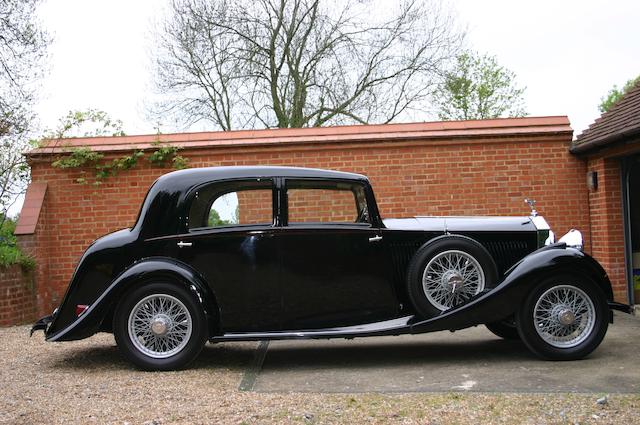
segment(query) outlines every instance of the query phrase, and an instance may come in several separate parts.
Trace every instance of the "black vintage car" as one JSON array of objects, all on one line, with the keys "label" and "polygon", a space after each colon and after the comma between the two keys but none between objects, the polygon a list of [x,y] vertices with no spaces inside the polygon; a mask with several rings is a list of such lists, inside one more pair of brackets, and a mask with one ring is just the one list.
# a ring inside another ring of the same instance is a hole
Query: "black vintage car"
[{"label": "black vintage car", "polygon": [[118,345],[128,359],[143,369],[165,370],[183,367],[198,355],[206,341],[330,338],[410,334],[459,329],[483,324],[500,337],[520,339],[536,354],[545,359],[570,360],[586,356],[600,344],[613,317],[610,309],[632,312],[629,306],[613,302],[612,288],[604,269],[582,250],[582,237],[574,230],[556,244],[545,220],[534,212],[530,217],[422,217],[382,220],[369,181],[365,176],[335,171],[284,167],[220,167],[178,171],[161,176],[150,188],[134,226],[99,238],[86,250],[77,267],[61,305],[51,315],[38,321],[31,330],[44,329],[48,342],[83,339],[99,331],[113,332]]}]

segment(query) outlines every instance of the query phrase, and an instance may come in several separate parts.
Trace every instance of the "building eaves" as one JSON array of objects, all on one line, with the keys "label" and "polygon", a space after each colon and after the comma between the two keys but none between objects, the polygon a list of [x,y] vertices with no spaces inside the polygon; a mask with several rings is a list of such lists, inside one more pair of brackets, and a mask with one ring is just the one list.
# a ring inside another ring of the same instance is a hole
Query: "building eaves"
[{"label": "building eaves", "polygon": [[601,116],[573,141],[570,151],[575,154],[583,154],[624,140],[640,134],[640,80],[634,87],[607,112],[603,113]]}]

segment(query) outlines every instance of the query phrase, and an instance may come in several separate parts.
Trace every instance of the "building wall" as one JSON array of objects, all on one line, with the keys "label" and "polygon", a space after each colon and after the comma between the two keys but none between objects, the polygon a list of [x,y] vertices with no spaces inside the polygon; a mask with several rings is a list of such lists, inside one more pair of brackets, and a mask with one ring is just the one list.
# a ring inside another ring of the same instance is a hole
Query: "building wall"
[{"label": "building wall", "polygon": [[627,288],[625,274],[624,234],[623,225],[620,171],[619,160],[599,158],[588,160],[588,170],[598,172],[598,188],[589,192],[589,204],[591,219],[592,249],[592,255],[600,262],[607,272],[612,282],[615,299],[622,300],[627,300]]},{"label": "building wall", "polygon": [[[183,150],[180,154],[189,158],[191,167],[243,165],[282,165],[324,168],[366,174],[371,180],[382,215],[386,218],[421,215],[529,215],[529,210],[523,199],[529,197],[538,200],[538,211],[546,217],[556,234],[561,235],[573,227],[580,229],[585,237],[588,251],[591,239],[589,221],[588,194],[585,182],[586,164],[568,153],[570,134],[555,135],[442,139],[393,142],[316,143],[295,145],[242,147],[224,146]],[[39,271],[38,284],[41,301],[37,307],[41,314],[48,313],[60,302],[75,266],[84,250],[92,240],[104,234],[133,224],[146,191],[156,177],[172,170],[151,166],[145,161],[135,168],[108,179],[100,186],[74,183],[75,179],[84,175],[81,170],[62,170],[51,167],[51,157],[31,158],[33,182],[47,182],[48,187],[40,222],[46,223],[37,235],[41,252],[37,254]],[[606,266],[618,267],[613,262]]]},{"label": "building wall", "polygon": [[0,326],[7,326],[32,322],[35,318],[36,309],[34,279],[33,273],[29,271],[23,271],[20,265],[16,265],[6,268],[0,268]]}]

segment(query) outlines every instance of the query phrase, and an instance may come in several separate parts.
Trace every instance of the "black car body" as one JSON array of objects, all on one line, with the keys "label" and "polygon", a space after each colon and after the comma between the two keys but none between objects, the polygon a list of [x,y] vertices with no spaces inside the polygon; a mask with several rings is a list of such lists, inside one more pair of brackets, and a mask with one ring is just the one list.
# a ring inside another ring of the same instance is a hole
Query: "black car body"
[{"label": "black car body", "polygon": [[[534,352],[545,358],[579,358],[591,352],[601,341],[614,308],[629,311],[629,307],[613,302],[611,285],[603,267],[582,251],[580,234],[569,235],[571,247],[564,243],[553,243],[553,234],[542,217],[422,217],[382,220],[367,177],[343,172],[286,167],[217,167],[176,171],[160,177],[150,188],[134,226],[99,238],[87,249],[78,264],[62,303],[50,317],[41,319],[33,329],[44,329],[47,341],[64,341],[85,338],[99,331],[114,332],[119,345],[133,362],[146,369],[170,369],[183,366],[196,356],[205,341],[346,337],[405,334],[458,329],[485,323],[499,336],[522,339]],[[535,319],[542,301],[575,287],[547,318]],[[565,346],[535,329],[546,320],[554,320],[554,326],[563,326]],[[589,335],[568,340],[581,331]]]}]

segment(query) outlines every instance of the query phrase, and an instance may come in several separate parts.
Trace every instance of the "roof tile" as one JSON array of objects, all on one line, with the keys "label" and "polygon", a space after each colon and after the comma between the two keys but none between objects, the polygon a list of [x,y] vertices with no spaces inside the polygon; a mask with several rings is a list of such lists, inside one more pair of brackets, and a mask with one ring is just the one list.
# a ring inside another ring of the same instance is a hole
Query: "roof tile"
[{"label": "roof tile", "polygon": [[591,150],[617,141],[623,138],[640,132],[640,79],[634,87],[621,98],[609,111],[604,113],[592,124],[573,141],[571,151],[574,153],[584,153]]}]

